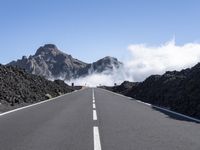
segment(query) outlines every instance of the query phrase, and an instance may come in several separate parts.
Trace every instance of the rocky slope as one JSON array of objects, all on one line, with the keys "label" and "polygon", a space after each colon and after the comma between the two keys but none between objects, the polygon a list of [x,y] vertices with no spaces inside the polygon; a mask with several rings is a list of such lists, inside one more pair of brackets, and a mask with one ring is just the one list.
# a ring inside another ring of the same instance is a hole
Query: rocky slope
[{"label": "rocky slope", "polygon": [[198,64],[191,68],[180,71],[169,71],[162,75],[153,75],[149,77],[144,81],[136,84],[130,88],[120,88],[116,91],[116,87],[108,88],[107,89],[121,93],[125,94],[126,95],[155,105],[164,107],[184,114],[195,117],[200,119],[200,63],[198,63]]},{"label": "rocky slope", "polygon": [[20,69],[10,66],[6,66],[0,65],[0,112],[1,112],[18,107],[32,103],[48,99],[52,97],[58,96],[65,93],[72,92],[75,88],[69,86],[62,81],[60,80],[55,80],[54,82],[47,80],[43,77],[30,74],[25,72],[24,70]]},{"label": "rocky slope", "polygon": [[100,88],[103,88],[111,91],[125,95],[127,95],[128,92],[129,94],[129,92],[132,88],[133,87],[137,86],[139,83],[138,82],[134,82],[124,81],[122,84],[114,86],[109,86],[111,87],[107,86],[100,86]]},{"label": "rocky slope", "polygon": [[38,49],[35,54],[35,55],[27,57],[23,55],[22,59],[18,59],[20,60],[10,62],[8,65],[16,66],[22,68],[24,68],[27,72],[38,75],[44,76],[49,79],[54,78],[62,78],[66,80],[86,76],[91,73],[97,72],[99,73],[108,71],[112,71],[113,69],[118,68],[123,64],[116,59],[117,58],[110,57],[106,57],[96,62],[89,64],[83,62],[79,60],[74,58],[70,55],[64,53],[58,49],[55,45],[51,44],[46,44]]}]

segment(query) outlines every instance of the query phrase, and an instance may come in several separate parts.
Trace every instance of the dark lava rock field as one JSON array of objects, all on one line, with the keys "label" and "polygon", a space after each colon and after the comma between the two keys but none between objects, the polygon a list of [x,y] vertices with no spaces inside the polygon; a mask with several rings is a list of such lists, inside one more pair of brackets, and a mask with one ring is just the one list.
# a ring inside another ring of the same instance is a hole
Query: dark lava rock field
[{"label": "dark lava rock field", "polygon": [[164,107],[171,110],[200,119],[200,63],[198,63],[198,64],[191,68],[185,69],[181,71],[169,71],[162,75],[152,75],[142,82],[138,83],[135,83],[125,82],[118,86],[112,87],[102,87],[115,92],[117,92],[143,101],[158,106]]},{"label": "dark lava rock field", "polygon": [[[30,74],[21,69],[10,66],[8,66],[0,65],[0,112],[2,112],[22,106],[41,101],[54,97],[70,92],[74,91],[76,87],[71,87],[64,83],[64,81],[59,80],[51,81],[47,80],[43,77],[35,75]],[[77,89],[81,88],[82,87],[77,87]]]}]

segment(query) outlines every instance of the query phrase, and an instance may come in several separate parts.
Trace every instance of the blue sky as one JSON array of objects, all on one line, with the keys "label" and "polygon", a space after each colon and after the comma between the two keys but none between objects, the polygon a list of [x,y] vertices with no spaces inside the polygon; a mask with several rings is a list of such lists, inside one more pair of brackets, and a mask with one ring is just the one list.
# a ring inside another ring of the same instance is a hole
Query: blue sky
[{"label": "blue sky", "polygon": [[72,56],[87,62],[91,62],[108,55],[110,55],[121,59],[127,51],[127,47],[131,44],[142,43],[146,43],[150,45],[158,45],[170,40],[174,35],[176,38],[176,43],[180,45],[191,42],[200,42],[200,1],[196,0],[0,0],[0,39],[1,43],[0,52],[1,53],[0,62],[4,64],[12,60],[19,58],[23,55],[27,55],[34,54],[38,47],[46,43],[55,43],[59,48]]}]

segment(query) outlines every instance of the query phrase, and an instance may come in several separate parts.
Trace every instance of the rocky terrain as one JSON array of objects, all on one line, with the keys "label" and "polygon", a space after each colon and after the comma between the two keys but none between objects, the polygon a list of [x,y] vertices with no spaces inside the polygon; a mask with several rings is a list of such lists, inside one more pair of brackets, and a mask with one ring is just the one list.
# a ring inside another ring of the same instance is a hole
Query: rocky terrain
[{"label": "rocky terrain", "polygon": [[122,84],[114,86],[100,86],[100,88],[103,88],[111,91],[125,95],[126,95],[130,92],[128,91],[131,91],[132,87],[134,87],[138,85],[139,83],[138,82],[134,82],[124,81]]},{"label": "rocky terrain", "polygon": [[142,101],[150,103],[155,105],[160,106],[179,112],[190,116],[195,117],[200,119],[200,63],[198,63],[198,64],[191,68],[180,71],[169,71],[162,75],[153,75],[149,77],[144,81],[140,83],[134,83],[132,84],[133,86],[129,88],[123,86],[124,82],[122,85],[115,87],[106,87],[107,89],[130,96],[134,98],[142,100]]},{"label": "rocky terrain", "polygon": [[35,55],[27,57],[23,55],[22,59],[16,60],[18,61],[13,61],[6,65],[16,66],[24,69],[29,73],[43,76],[49,79],[54,78],[52,79],[61,78],[67,80],[73,79],[85,76],[92,73],[100,73],[108,71],[113,71],[111,70],[116,69],[124,65],[115,58],[111,57],[106,57],[95,62],[90,64],[86,63],[74,58],[70,55],[64,53],[58,49],[55,45],[51,44],[46,44],[38,49],[35,54]]},{"label": "rocky terrain", "polygon": [[[0,112],[4,112],[4,111],[22,106],[41,101],[66,93],[74,91],[76,87],[70,87],[62,81],[60,80],[55,80],[54,82],[47,80],[43,77],[26,73],[24,70],[10,66],[8,66],[0,65]],[[78,89],[81,87],[77,87],[78,88]]]}]

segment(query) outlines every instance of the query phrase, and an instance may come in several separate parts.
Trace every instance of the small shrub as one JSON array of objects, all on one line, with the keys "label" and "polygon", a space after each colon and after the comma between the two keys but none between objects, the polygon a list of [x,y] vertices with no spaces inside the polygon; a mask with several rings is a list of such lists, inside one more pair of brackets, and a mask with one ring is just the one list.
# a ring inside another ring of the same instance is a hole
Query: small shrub
[{"label": "small shrub", "polygon": [[51,99],[53,97],[51,95],[47,93],[46,95],[45,93],[45,97],[48,99]]}]

